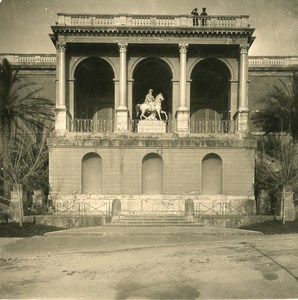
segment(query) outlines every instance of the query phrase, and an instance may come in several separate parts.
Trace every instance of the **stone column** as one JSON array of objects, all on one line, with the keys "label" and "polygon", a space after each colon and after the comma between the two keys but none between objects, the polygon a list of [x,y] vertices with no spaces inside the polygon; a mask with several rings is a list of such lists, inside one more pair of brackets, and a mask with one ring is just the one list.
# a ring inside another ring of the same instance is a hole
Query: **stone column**
[{"label": "stone column", "polygon": [[242,133],[246,133],[248,130],[248,91],[247,87],[248,77],[248,49],[249,45],[247,44],[241,44],[240,47],[240,66],[239,71],[239,97],[238,118],[238,131]]},{"label": "stone column", "polygon": [[126,56],[128,43],[118,43],[119,50],[120,54],[120,70],[119,91],[119,105],[116,110],[117,121],[116,122],[116,130],[119,132],[124,132],[128,130],[128,119],[127,98],[127,61]]},{"label": "stone column", "polygon": [[73,119],[74,117],[74,109],[75,111],[74,104],[74,97],[75,99],[74,91],[74,87],[75,81],[73,78],[72,80],[68,80],[68,90],[69,106],[69,113],[72,117]]},{"label": "stone column", "polygon": [[62,132],[68,131],[67,130],[67,120],[66,97],[66,82],[65,61],[66,43],[64,42],[57,42],[56,44],[57,62],[57,70],[58,80],[56,98],[56,106],[55,111],[56,115],[55,124],[55,131]]},{"label": "stone column", "polygon": [[128,105],[127,103],[128,111],[128,117],[132,118],[133,112],[132,102],[133,100],[132,101],[133,95],[133,85],[134,79],[129,79],[128,82],[128,89],[127,93],[128,97]]},{"label": "stone column", "polygon": [[186,105],[187,90],[186,69],[187,52],[188,44],[186,43],[180,43],[179,45],[180,59],[180,101],[179,106],[177,112],[177,132],[180,133],[188,133],[189,131],[189,110]]}]

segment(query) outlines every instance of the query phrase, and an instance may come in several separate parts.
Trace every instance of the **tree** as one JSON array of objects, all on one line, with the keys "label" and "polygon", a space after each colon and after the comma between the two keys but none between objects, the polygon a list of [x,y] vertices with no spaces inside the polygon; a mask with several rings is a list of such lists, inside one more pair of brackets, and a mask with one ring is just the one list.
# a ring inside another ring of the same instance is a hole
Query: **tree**
[{"label": "tree", "polygon": [[272,136],[262,137],[258,142],[258,148],[256,160],[256,183],[259,188],[268,189],[275,192],[282,191],[281,199],[282,213],[282,221],[285,226],[285,206],[286,188],[289,187],[294,190],[298,185],[298,149],[296,144],[294,144],[292,138],[284,135],[285,136]]},{"label": "tree", "polygon": [[261,99],[258,103],[260,107],[259,112],[251,117],[252,122],[266,134],[271,133],[279,133],[284,132],[290,134],[294,137],[298,137],[298,75],[295,73],[289,86],[282,80],[280,80],[280,86],[274,85],[274,90]]},{"label": "tree", "polygon": [[20,226],[23,226],[23,206],[22,197],[23,189],[28,190],[34,188],[43,188],[47,183],[47,179],[46,181],[48,170],[48,151],[44,139],[41,143],[31,144],[26,142],[29,139],[23,138],[18,144],[10,144],[6,149],[8,156],[6,163],[7,167],[7,171],[6,176],[2,178],[4,181],[8,179],[17,195],[19,212],[19,218]]},{"label": "tree", "polygon": [[6,188],[5,194],[8,195],[10,191],[7,185],[9,182],[9,170],[8,165],[11,152],[11,146],[17,148],[19,144],[23,144],[25,137],[28,144],[35,144],[38,139],[38,133],[43,133],[45,129],[52,125],[54,118],[54,106],[51,101],[39,96],[40,89],[34,89],[34,83],[28,82],[19,74],[19,70],[13,68],[13,66],[4,58],[0,67],[0,139],[2,164],[4,181]]}]

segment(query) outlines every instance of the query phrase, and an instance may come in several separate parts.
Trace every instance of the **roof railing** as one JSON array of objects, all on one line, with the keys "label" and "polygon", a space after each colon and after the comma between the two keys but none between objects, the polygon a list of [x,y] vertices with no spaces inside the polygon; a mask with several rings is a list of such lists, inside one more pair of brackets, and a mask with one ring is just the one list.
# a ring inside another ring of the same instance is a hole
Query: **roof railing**
[{"label": "roof railing", "polygon": [[[85,14],[74,14],[58,13],[56,25],[59,26],[72,26],[105,27],[154,27],[158,28],[163,27],[183,27],[187,28],[192,27],[238,28],[249,28],[248,20],[249,16],[245,15],[229,16],[200,16],[196,17],[192,15],[141,15],[121,14],[109,15],[105,14],[101,15]],[[194,22],[197,18],[198,22]]]}]

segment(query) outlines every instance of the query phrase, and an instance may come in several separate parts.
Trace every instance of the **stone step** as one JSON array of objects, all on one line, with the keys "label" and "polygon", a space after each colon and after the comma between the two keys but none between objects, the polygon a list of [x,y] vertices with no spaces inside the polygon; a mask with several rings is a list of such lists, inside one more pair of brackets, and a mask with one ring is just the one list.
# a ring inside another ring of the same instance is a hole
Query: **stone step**
[{"label": "stone step", "polygon": [[185,224],[181,223],[171,223],[173,224],[165,223],[113,223],[109,224],[105,224],[104,226],[119,227],[127,227],[125,226],[132,227],[157,227],[155,228],[162,227],[185,227],[183,228],[190,227],[202,227],[205,225],[202,223],[189,223]]},{"label": "stone step", "polygon": [[114,219],[112,223],[112,225],[126,226],[157,226],[155,227],[162,226],[203,226],[203,223],[196,223],[195,220],[187,220],[186,217],[182,216],[176,216],[171,215],[171,216],[167,215],[153,216],[136,215],[134,216],[122,216],[121,215],[119,219]]}]

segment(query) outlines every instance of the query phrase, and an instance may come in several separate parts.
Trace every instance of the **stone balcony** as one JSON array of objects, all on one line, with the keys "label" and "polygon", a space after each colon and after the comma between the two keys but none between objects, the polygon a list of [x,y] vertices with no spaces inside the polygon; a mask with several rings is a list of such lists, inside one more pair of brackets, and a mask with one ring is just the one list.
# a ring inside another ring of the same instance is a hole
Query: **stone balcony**
[{"label": "stone balcony", "polygon": [[[56,26],[67,26],[109,27],[154,27],[158,28],[163,27],[179,27],[190,28],[194,27],[193,22],[193,15],[142,15],[120,14],[109,15],[73,14],[59,13],[57,16]],[[212,16],[202,17],[198,16],[198,26],[217,28],[249,28],[248,20],[249,16],[245,15],[241,15],[237,16]],[[205,22],[202,22],[203,18]]]}]

